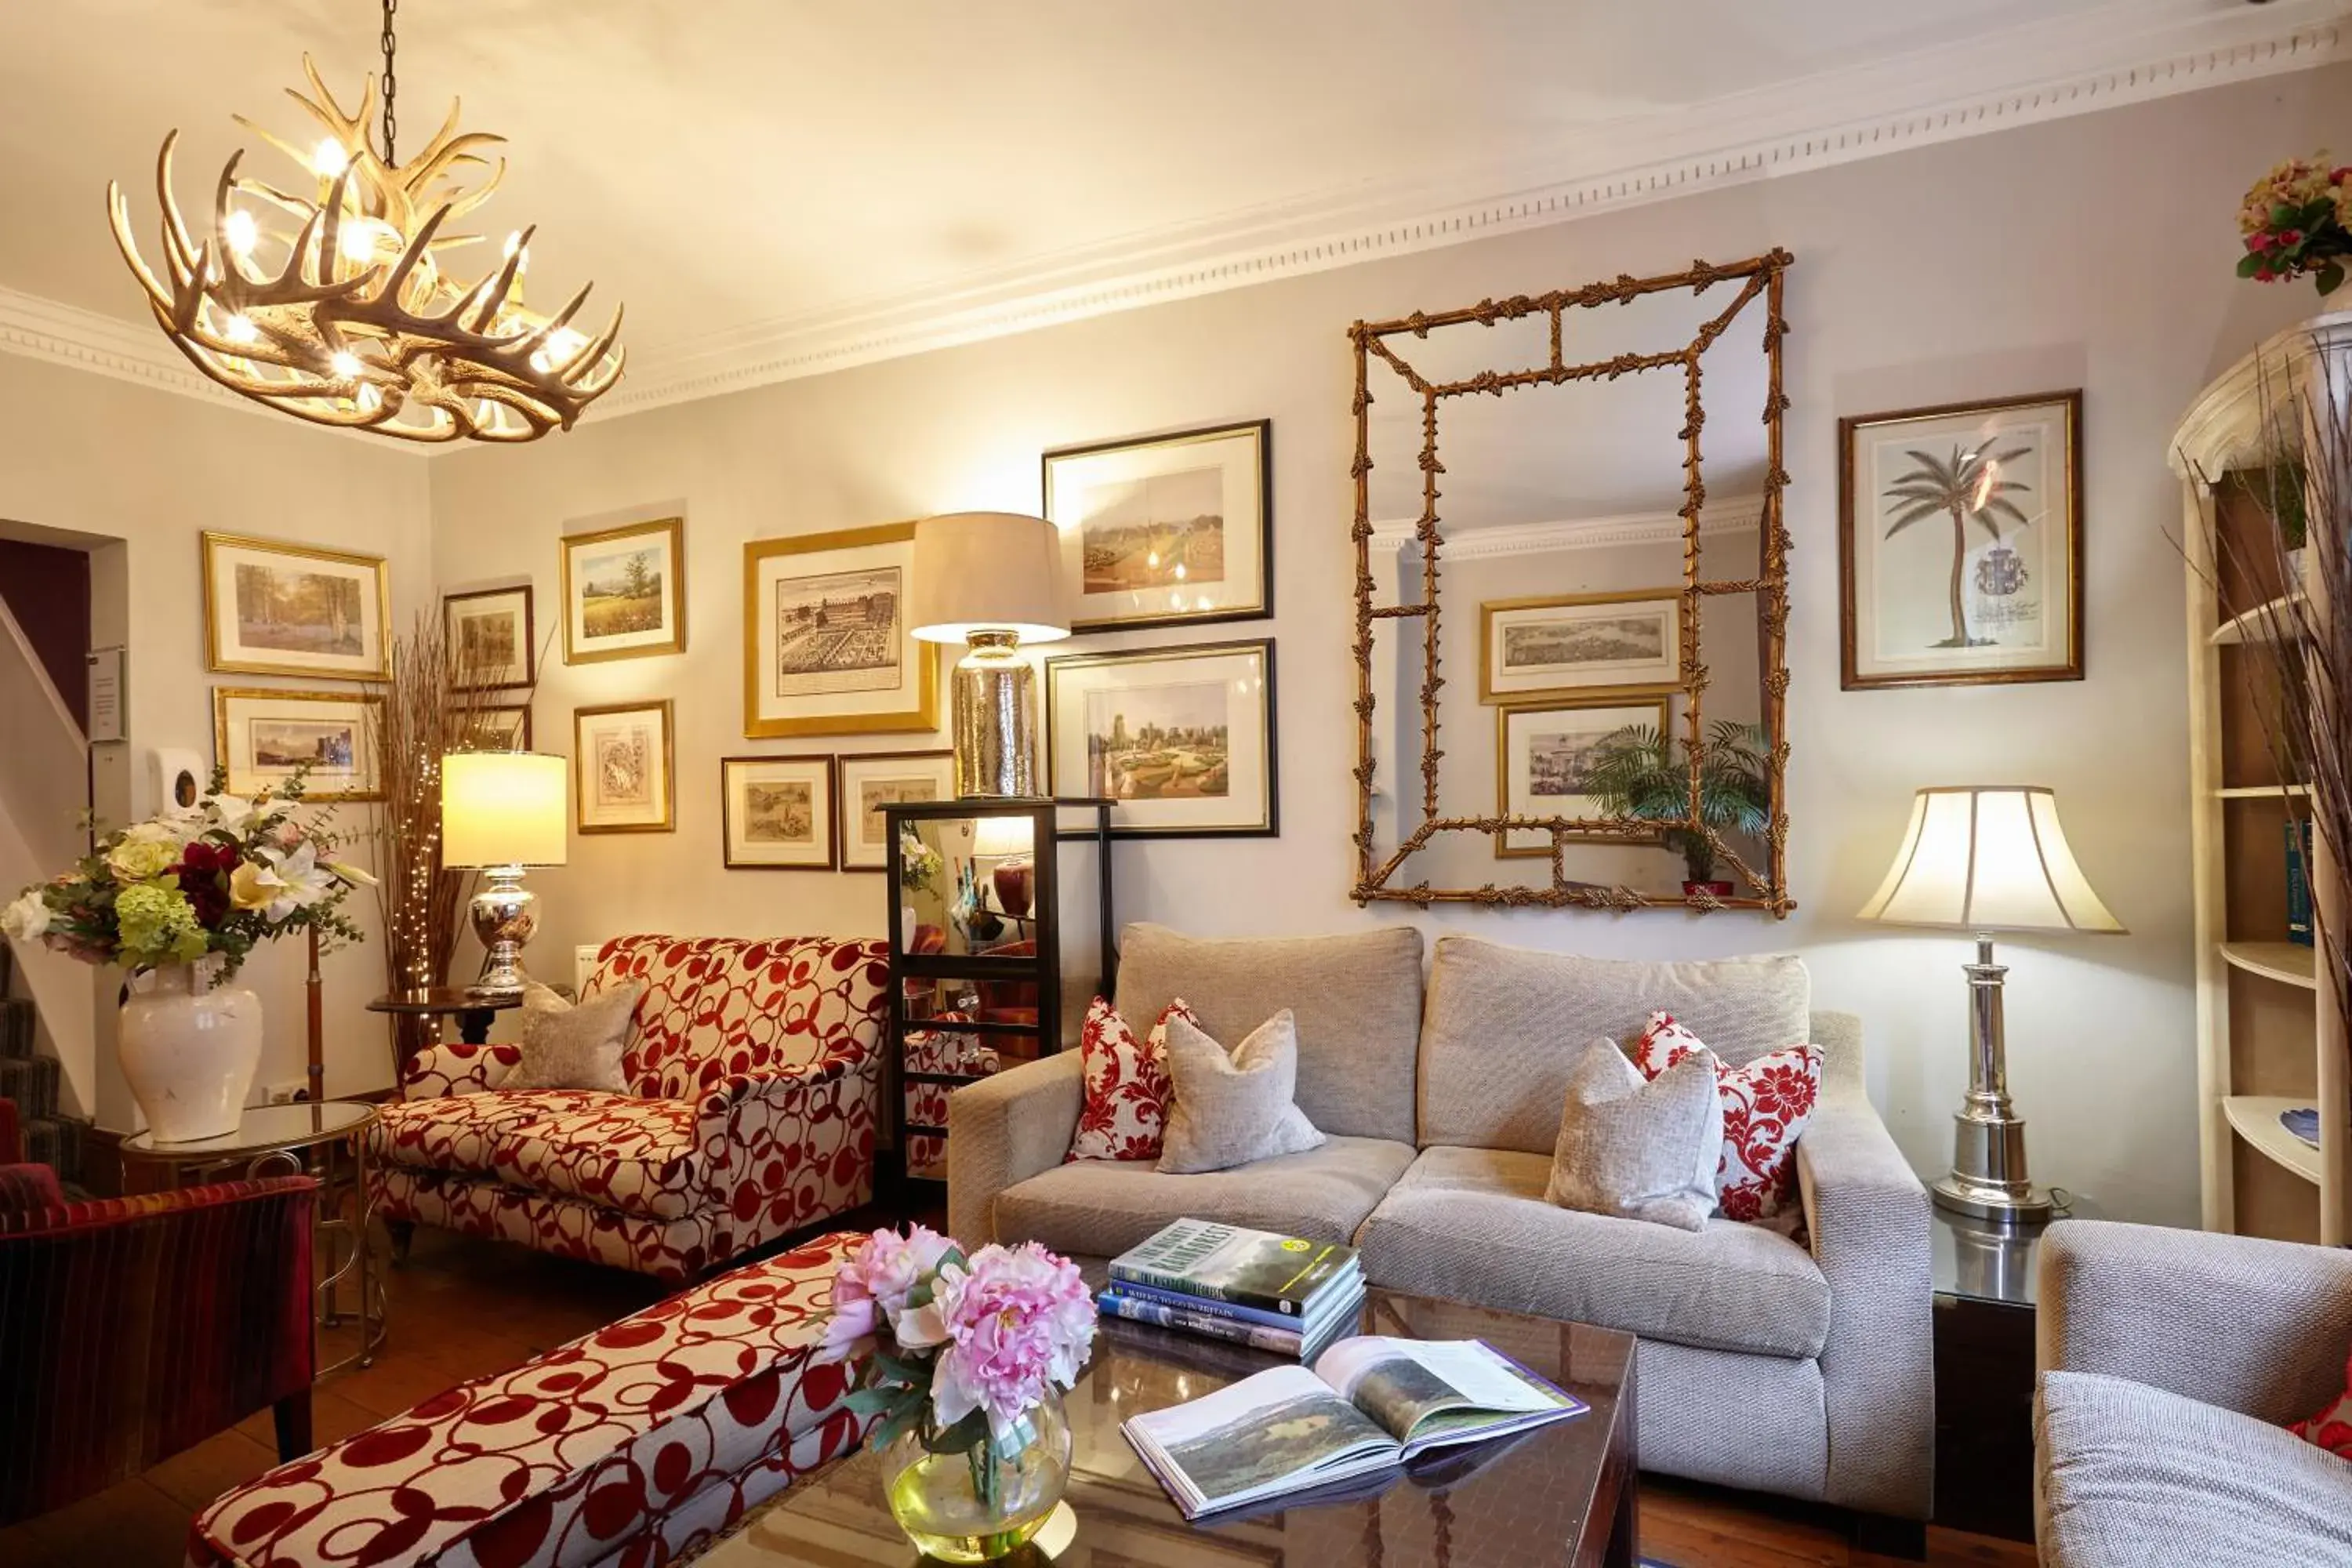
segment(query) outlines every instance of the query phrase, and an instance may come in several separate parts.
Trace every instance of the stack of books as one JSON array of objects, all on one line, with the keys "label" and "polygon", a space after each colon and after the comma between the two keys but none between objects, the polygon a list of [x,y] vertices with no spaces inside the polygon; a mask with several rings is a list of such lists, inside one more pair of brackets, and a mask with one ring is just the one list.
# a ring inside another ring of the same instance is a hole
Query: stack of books
[{"label": "stack of books", "polygon": [[1183,1219],[1172,1223],[1109,1264],[1110,1285],[1097,1298],[1100,1310],[1118,1317],[1266,1350],[1306,1362],[1356,1328],[1365,1290],[1356,1249],[1202,1220]]}]

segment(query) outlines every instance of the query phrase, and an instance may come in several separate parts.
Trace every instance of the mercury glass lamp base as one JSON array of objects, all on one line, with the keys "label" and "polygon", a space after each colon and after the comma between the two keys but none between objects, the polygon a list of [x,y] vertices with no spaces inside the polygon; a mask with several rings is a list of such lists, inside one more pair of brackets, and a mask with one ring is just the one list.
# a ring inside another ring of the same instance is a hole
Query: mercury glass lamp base
[{"label": "mercury glass lamp base", "polygon": [[470,902],[472,930],[486,949],[482,971],[467,991],[480,996],[520,996],[528,983],[520,961],[521,949],[535,933],[538,919],[538,896],[522,887],[523,868],[520,865],[483,868],[485,884]]}]

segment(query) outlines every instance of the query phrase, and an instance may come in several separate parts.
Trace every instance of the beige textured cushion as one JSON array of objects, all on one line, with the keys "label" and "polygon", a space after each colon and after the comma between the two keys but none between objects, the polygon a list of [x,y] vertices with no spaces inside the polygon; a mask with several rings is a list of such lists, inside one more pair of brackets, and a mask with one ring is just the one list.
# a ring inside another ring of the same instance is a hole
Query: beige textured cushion
[{"label": "beige textured cushion", "polygon": [[1165,1047],[1172,1092],[1158,1171],[1170,1174],[1202,1173],[1303,1152],[1319,1145],[1325,1137],[1295,1103],[1297,1050],[1294,1016],[1286,1008],[1263,1023],[1230,1052],[1180,1015],[1168,1016]]},{"label": "beige textured cushion", "polygon": [[1654,1080],[1646,1079],[1612,1040],[1598,1037],[1585,1047],[1571,1070],[1545,1199],[1560,1207],[1700,1231],[1716,1205],[1715,1176],[1721,1150],[1723,1119],[1715,1058],[1706,1049],[1694,1051]]},{"label": "beige textured cushion", "polygon": [[1294,1011],[1298,1040],[1297,1102],[1315,1126],[1328,1133],[1411,1142],[1415,1140],[1414,1071],[1423,1019],[1422,936],[1413,927],[1391,927],[1347,935],[1205,942],[1150,923],[1137,923],[1122,931],[1116,1006],[1129,1019],[1154,1019],[1179,995],[1191,1005],[1202,1028],[1213,1037],[1231,1042],[1285,1007]]},{"label": "beige textured cushion", "polygon": [[630,1034],[635,1007],[644,994],[644,986],[629,983],[599,993],[572,1006],[547,988],[534,984],[526,994],[519,1048],[521,1059],[499,1085],[502,1090],[543,1089],[593,1089],[623,1094],[630,1093],[620,1062]]},{"label": "beige textured cushion", "polygon": [[1571,1064],[1583,1043],[1600,1034],[1624,1045],[1637,1037],[1652,1009],[1665,1009],[1705,1040],[1723,1061],[1735,1067],[1809,1037],[1810,983],[1802,963],[1792,954],[1700,962],[1630,962],[1533,952],[1451,934],[1438,941],[1433,965],[1421,1066],[1420,1143],[1497,1148],[1542,1154],[1551,1151]]}]

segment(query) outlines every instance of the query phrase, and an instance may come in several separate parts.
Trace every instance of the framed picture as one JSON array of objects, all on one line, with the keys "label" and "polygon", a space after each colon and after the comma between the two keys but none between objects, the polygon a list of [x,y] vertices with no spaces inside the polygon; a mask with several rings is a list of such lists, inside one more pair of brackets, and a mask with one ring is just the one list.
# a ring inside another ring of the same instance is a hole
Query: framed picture
[{"label": "framed picture", "polygon": [[246,795],[281,785],[307,765],[305,799],[315,802],[358,802],[383,798],[373,737],[382,710],[382,698],[373,694],[271,689],[215,689],[214,692],[215,759],[226,771],[229,792]]},{"label": "framed picture", "polygon": [[485,704],[474,708],[467,714],[451,714],[446,742],[450,750],[526,752],[533,749],[532,711],[528,704]]},{"label": "framed picture", "polygon": [[1043,458],[1045,515],[1061,529],[1066,584],[1076,631],[1087,631],[1263,618],[1273,615],[1273,526],[1269,420],[1264,420],[1047,452]]},{"label": "framed picture", "polygon": [[[1497,709],[1497,815],[1586,818],[1607,816],[1586,787],[1585,773],[1596,747],[1604,738],[1630,726],[1648,726],[1664,734],[1669,719],[1667,700],[1629,703],[1606,697],[1506,703]],[[1496,858],[1546,857],[1550,854],[1551,834],[1547,830],[1506,830],[1496,835]],[[1589,830],[1577,837],[1623,843],[1656,842],[1656,829]]]},{"label": "framed picture", "polygon": [[562,537],[561,550],[566,662],[572,664],[683,652],[686,640],[682,519],[667,519]]},{"label": "framed picture", "polygon": [[1840,553],[1842,593],[1842,685],[1845,689],[2081,679],[2084,675],[2080,389],[1983,403],[1930,407],[1840,420]]},{"label": "framed picture", "polygon": [[673,805],[672,702],[665,700],[574,709],[575,826],[581,834],[673,831],[675,824]]},{"label": "framed picture", "polygon": [[939,726],[937,650],[911,637],[906,611],[912,571],[914,523],[907,522],[751,542],[744,545],[744,734],[749,737],[932,731]]},{"label": "framed picture", "polygon": [[386,628],[389,619],[388,574],[383,558],[205,531],[200,538],[207,668],[215,671],[379,680],[390,674]]},{"label": "framed picture", "polygon": [[453,681],[461,689],[492,689],[530,687],[533,683],[536,638],[531,589],[528,584],[446,595],[443,599],[446,637]]},{"label": "framed picture", "polygon": [[836,861],[835,760],[830,755],[731,757],[720,759],[724,863],[730,868],[832,870]]},{"label": "framed picture", "polygon": [[1575,690],[1624,694],[1674,689],[1681,684],[1681,591],[1678,586],[1622,592],[1492,601],[1481,604],[1481,700],[1490,704],[1541,693]]},{"label": "framed picture", "polygon": [[950,750],[884,753],[844,754],[835,759],[840,806],[840,869],[881,871],[886,869],[888,843],[883,808],[888,805],[952,799],[956,795],[954,754]]},{"label": "framed picture", "polygon": [[1271,837],[1279,833],[1274,641],[1270,639],[1070,656],[1045,661],[1049,791],[1054,795],[1109,797],[1121,807],[1113,816],[1115,837]]}]

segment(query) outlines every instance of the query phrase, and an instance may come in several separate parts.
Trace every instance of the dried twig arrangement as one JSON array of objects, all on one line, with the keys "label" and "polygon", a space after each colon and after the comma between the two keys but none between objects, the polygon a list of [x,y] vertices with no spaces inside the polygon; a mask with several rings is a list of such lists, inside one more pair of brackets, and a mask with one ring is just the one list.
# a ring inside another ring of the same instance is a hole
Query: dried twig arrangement
[{"label": "dried twig arrangement", "polygon": [[[1357,878],[1349,895],[1360,904],[1374,900],[1626,910],[1646,906],[1761,910],[1780,919],[1795,907],[1786,892],[1786,555],[1790,543],[1783,519],[1784,468],[1782,364],[1784,273],[1794,258],[1779,248],[1747,261],[1719,266],[1696,260],[1686,271],[1643,279],[1627,276],[1538,296],[1481,300],[1475,307],[1352,326],[1356,360],[1353,537],[1356,548]],[[1642,825],[1681,828],[1709,842],[1742,889],[1727,899],[1704,889],[1669,897],[1572,880],[1563,858],[1571,837],[1623,831],[1623,819],[1510,816],[1439,816],[1440,569],[1441,547],[1439,410],[1445,399],[1679,369],[1685,384],[1682,666],[1691,766],[1690,809],[1685,820]],[[1761,416],[1768,436],[1759,576],[1738,582],[1701,577],[1698,533],[1706,490],[1702,476],[1701,357],[1745,309],[1760,298],[1768,313],[1763,340],[1769,381]],[[1767,865],[1759,871],[1725,842],[1699,812],[1702,699],[1707,678],[1699,646],[1700,604],[1706,595],[1754,595],[1758,604],[1770,800]],[[1391,367],[1422,400],[1422,505],[1416,527],[1423,595],[1420,602],[1377,607],[1373,603],[1370,365],[1375,358]],[[1374,627],[1381,619],[1419,619],[1423,636],[1421,820],[1384,859],[1375,857],[1373,823]],[[1658,352],[1571,364],[1562,353],[1566,313],[1687,288],[1696,294],[1727,282],[1738,285],[1735,297],[1684,345]],[[1410,858],[1444,832],[1490,835],[1511,829],[1549,832],[1550,885],[1445,889],[1395,881]],[[1549,316],[1550,353],[1545,364],[1433,383],[1410,364],[1397,339],[1425,340],[1432,330],[1528,318]]]}]

